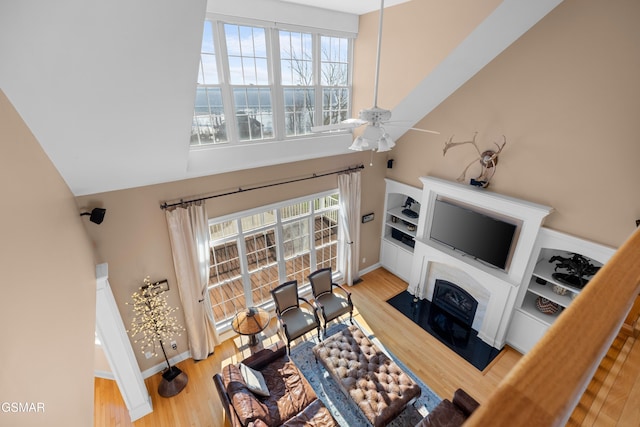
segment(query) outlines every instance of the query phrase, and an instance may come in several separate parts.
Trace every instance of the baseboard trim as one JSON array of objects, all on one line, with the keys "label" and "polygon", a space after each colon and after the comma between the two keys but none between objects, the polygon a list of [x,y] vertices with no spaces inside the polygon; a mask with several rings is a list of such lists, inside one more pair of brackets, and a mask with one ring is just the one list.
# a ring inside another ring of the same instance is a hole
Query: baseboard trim
[{"label": "baseboard trim", "polygon": [[[167,369],[166,360],[160,363],[150,368],[149,368],[142,372],[142,376],[145,380],[150,377]],[[172,366],[191,357],[190,351],[186,351],[171,358],[169,358],[169,362]]]},{"label": "baseboard trim", "polygon": [[381,265],[379,262],[359,271],[359,275],[361,276],[377,269],[382,266]]},{"label": "baseboard trim", "polygon": [[140,405],[136,407],[129,410],[129,414],[132,422],[137,420],[153,412],[152,399],[149,394],[147,401]]},{"label": "baseboard trim", "polygon": [[96,370],[94,372],[94,377],[111,380],[115,380],[115,377],[113,373],[108,371]]}]

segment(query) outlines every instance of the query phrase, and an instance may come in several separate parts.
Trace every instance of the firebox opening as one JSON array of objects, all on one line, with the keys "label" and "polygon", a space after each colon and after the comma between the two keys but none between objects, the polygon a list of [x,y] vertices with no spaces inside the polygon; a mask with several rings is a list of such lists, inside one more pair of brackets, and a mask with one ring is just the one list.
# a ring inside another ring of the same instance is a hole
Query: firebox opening
[{"label": "firebox opening", "polygon": [[432,300],[432,308],[429,315],[429,323],[440,337],[453,345],[467,345],[478,305],[478,301],[462,288],[446,280],[436,279]]}]

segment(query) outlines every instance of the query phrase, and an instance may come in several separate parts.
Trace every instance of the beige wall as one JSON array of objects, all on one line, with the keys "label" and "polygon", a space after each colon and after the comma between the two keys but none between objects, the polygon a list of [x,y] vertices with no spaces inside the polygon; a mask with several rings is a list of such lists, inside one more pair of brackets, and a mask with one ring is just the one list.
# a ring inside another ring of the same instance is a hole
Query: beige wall
[{"label": "beige wall", "polygon": [[33,136],[2,91],[0,91],[0,181],[2,185],[2,213],[0,249],[0,270],[2,277],[2,297],[0,301],[0,346],[0,402],[44,403],[44,412],[15,413],[0,411],[0,426],[50,426],[93,425],[93,379],[96,281],[93,252],[83,228],[74,197]]},{"label": "beige wall", "polygon": [[[418,186],[417,176],[431,175],[454,180],[477,154],[471,146],[461,146],[442,156],[443,143],[453,134],[455,141],[469,140],[477,130],[480,149],[488,149],[504,134],[508,141],[491,187],[493,191],[549,205],[556,208],[545,223],[548,227],[616,247],[635,229],[634,219],[640,218],[640,201],[638,194],[640,147],[637,124],[640,113],[640,29],[640,2],[634,1],[566,0],[419,123],[419,127],[438,130],[443,134],[438,138],[415,132],[408,132],[389,155],[396,160],[387,177]],[[399,54],[410,55],[423,45],[428,50],[428,34],[415,27],[414,36],[396,45]],[[392,80],[386,74],[381,92],[390,91],[403,76],[399,74]]]},{"label": "beige wall", "polygon": [[[162,202],[182,198],[220,193],[265,184],[323,173],[366,162],[367,168],[363,170],[362,213],[371,212],[383,202],[383,194],[377,183],[382,182],[381,167],[368,167],[370,159],[369,154],[356,153],[348,155],[218,175],[138,188],[78,197],[79,206],[89,208],[100,206],[107,209],[105,220],[100,226],[90,225],[87,230],[94,243],[99,263],[104,262],[109,264],[110,283],[125,324],[129,326],[132,316],[131,307],[126,304],[148,274],[155,280],[167,278],[170,284],[169,303],[175,306],[180,306],[164,211],[159,208]],[[337,188],[336,174],[330,176],[212,199],[207,202],[207,210],[211,218],[327,190]],[[381,215],[377,215],[376,220],[363,225],[363,249],[360,256],[367,259],[367,266],[377,262],[381,225],[380,221]],[[162,362],[161,357],[148,359],[134,346],[140,367],[144,370]],[[168,350],[168,356],[172,357],[187,350],[186,337],[178,337],[178,351]]]},{"label": "beige wall", "polygon": [[[499,0],[415,0],[384,9],[380,72],[380,87],[378,95],[378,104],[381,108],[392,109],[432,70],[490,14],[502,2]],[[355,42],[354,51],[353,89],[354,93],[354,116],[360,109],[372,107],[373,97],[377,40],[379,24],[378,11],[360,16],[358,37]]]}]

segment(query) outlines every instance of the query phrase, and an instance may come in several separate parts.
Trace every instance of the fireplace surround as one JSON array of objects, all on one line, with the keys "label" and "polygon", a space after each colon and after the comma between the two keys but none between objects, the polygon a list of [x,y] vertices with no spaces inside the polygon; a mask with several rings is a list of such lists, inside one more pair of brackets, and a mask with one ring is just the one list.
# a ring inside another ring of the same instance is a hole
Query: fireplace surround
[{"label": "fireplace surround", "polygon": [[[474,187],[431,177],[421,177],[423,188],[408,290],[415,297],[433,302],[436,279],[449,280],[478,301],[478,310],[473,321],[473,329],[478,330],[478,337],[493,348],[500,348],[504,346],[509,323],[512,315],[519,287],[524,279],[526,269],[531,257],[537,235],[544,219],[553,209],[548,207]],[[506,219],[518,225],[507,267],[503,270],[493,268],[437,242],[429,239],[433,207],[436,199],[451,201],[495,217]]]}]

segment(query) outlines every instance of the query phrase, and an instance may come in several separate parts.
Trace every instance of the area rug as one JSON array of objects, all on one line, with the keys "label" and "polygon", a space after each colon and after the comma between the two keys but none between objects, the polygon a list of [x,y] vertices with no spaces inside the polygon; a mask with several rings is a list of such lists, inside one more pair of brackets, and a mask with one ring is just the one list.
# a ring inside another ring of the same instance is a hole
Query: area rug
[{"label": "area rug", "polygon": [[[354,402],[346,396],[320,363],[316,363],[312,348],[317,344],[314,340],[295,345],[291,350],[290,358],[301,371],[323,403],[330,411],[340,426],[346,427],[371,425]],[[372,335],[368,335],[369,339],[382,351],[398,364],[398,366],[420,386],[421,394],[414,404],[410,404],[398,417],[391,422],[388,426],[397,427],[414,426],[427,414],[434,409],[441,400],[431,389],[418,378],[399,360],[391,353]],[[328,330],[326,335],[332,335],[346,328],[345,324],[334,324]],[[365,333],[366,329],[361,328]]]}]

